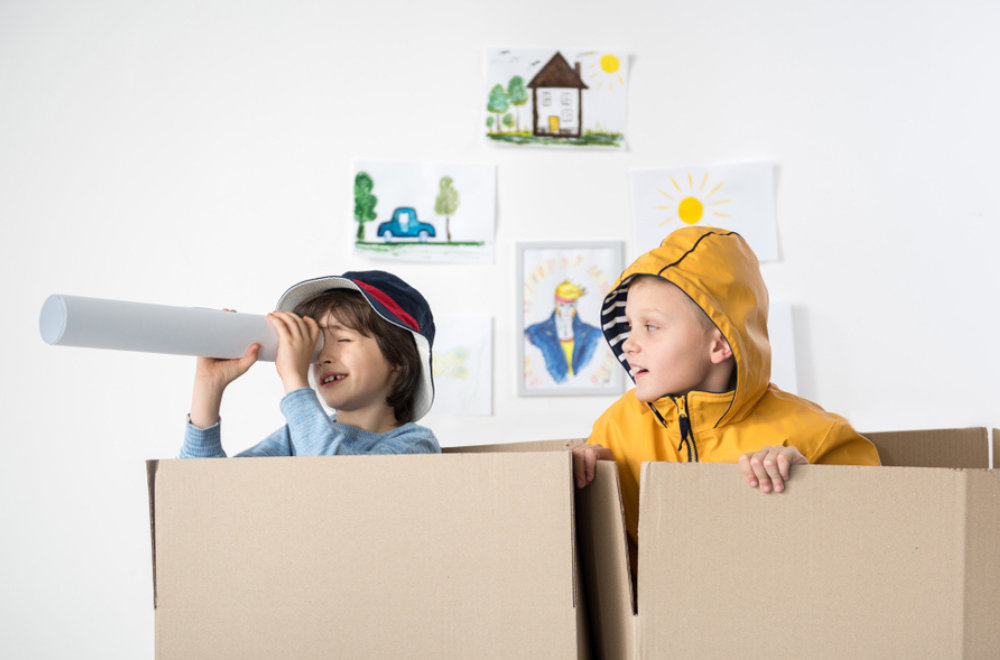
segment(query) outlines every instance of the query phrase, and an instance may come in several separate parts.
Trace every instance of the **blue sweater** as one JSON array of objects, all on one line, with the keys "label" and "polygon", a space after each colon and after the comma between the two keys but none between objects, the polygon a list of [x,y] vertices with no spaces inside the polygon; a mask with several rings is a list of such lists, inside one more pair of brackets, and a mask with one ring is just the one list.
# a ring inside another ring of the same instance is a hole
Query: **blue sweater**
[{"label": "blue sweater", "polygon": [[[236,455],[239,456],[314,456],[372,454],[436,453],[441,451],[438,441],[430,430],[411,422],[385,433],[374,433],[336,422],[336,414],[329,417],[312,388],[303,388],[292,391],[283,397],[280,408],[288,423],[256,445]],[[210,427],[203,429],[193,426],[188,420],[180,458],[206,458],[227,456],[221,445],[221,421]]]}]

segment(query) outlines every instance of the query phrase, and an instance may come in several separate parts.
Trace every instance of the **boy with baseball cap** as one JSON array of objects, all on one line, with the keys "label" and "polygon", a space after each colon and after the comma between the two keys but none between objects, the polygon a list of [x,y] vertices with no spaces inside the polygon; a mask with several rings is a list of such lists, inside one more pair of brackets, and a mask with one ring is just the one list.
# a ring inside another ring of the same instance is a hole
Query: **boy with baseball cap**
[{"label": "boy with baseball cap", "polygon": [[[238,456],[267,456],[426,453],[441,452],[433,432],[414,423],[427,413],[433,401],[431,353],[435,330],[431,309],[421,294],[395,275],[378,270],[352,272],[300,282],[284,292],[269,320],[280,336],[275,366],[286,390],[280,406],[288,424]],[[193,399],[180,458],[223,457],[219,414],[224,388],[255,364],[260,346],[254,343],[241,359],[227,360],[198,357]],[[337,412],[329,416],[319,399]],[[322,348],[315,352],[322,338]]]}]

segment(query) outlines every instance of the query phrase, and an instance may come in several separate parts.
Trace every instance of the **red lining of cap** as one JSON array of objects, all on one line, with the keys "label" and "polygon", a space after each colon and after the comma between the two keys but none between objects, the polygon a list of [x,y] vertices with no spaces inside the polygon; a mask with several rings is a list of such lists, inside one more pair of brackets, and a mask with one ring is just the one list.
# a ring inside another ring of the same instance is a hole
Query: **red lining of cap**
[{"label": "red lining of cap", "polygon": [[378,289],[359,280],[351,280],[377,300],[404,323],[412,329],[418,332],[420,331],[419,325],[412,316],[407,313],[389,296]]}]

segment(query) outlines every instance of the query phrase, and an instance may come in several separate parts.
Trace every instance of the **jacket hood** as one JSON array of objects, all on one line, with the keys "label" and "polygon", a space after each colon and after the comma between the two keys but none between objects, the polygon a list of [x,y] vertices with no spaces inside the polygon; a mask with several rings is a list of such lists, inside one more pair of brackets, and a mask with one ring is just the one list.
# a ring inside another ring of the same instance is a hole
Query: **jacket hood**
[{"label": "jacket hood", "polygon": [[629,282],[638,275],[653,275],[676,285],[706,313],[730,344],[736,364],[736,384],[727,405],[714,406],[719,413],[713,427],[739,421],[748,416],[767,389],[770,378],[771,355],[767,329],[768,295],[756,256],[742,237],[736,233],[716,228],[693,226],[674,231],[656,248],[641,256],[623,272],[605,299],[602,308],[602,328],[606,339],[622,365],[634,380],[621,345],[628,336],[625,306]]}]

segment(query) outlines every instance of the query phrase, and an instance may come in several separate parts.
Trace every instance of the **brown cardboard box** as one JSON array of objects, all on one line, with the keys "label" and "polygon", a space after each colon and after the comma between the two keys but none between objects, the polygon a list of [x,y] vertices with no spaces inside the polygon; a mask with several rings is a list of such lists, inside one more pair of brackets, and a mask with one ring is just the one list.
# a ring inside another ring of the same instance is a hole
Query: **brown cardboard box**
[{"label": "brown cardboard box", "polygon": [[869,434],[887,467],[798,466],[784,494],[765,495],[746,486],[736,465],[645,463],[640,500],[637,614],[633,611],[616,466],[600,462],[598,479],[578,495],[579,550],[592,620],[596,658],[730,658],[764,656],[808,658],[995,658],[1000,654],[1000,472],[981,469],[990,466],[986,429]]},{"label": "brown cardboard box", "polygon": [[563,440],[453,449],[441,456],[152,461],[148,466],[154,555],[157,658],[425,657],[430,658],[580,658],[592,653],[599,658],[729,658],[771,654],[795,658],[996,657],[1000,644],[1000,472],[982,469],[990,460],[986,429],[869,434],[888,467],[797,466],[785,494],[765,495],[746,487],[736,465],[647,463],[643,470],[637,612],[634,608],[616,466],[600,461],[597,481],[575,492]]},{"label": "brown cardboard box", "polygon": [[573,494],[568,452],[449,454],[441,456],[386,456],[152,461],[147,465],[153,541],[156,653],[158,659],[233,658],[589,658],[585,613],[575,568]]}]

